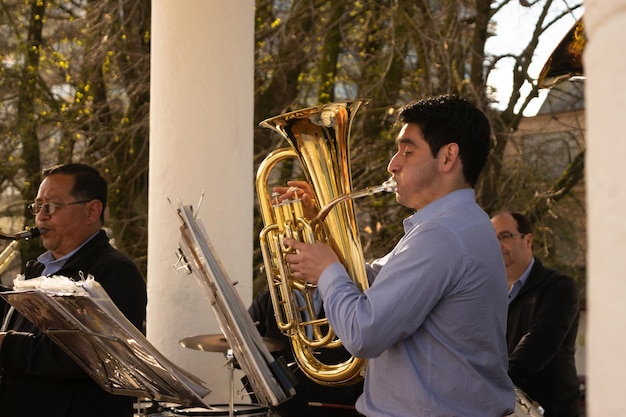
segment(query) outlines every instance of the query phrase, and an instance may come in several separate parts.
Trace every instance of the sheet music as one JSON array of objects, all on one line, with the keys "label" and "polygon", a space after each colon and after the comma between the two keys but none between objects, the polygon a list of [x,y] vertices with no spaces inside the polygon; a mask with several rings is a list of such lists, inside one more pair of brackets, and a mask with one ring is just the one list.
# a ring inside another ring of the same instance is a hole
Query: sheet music
[{"label": "sheet music", "polygon": [[37,326],[66,352],[105,390],[114,394],[151,398],[158,401],[169,401],[189,406],[210,407],[201,399],[211,392],[201,380],[171,362],[160,353],[145,337],[119,310],[99,283],[92,279],[75,283],[76,291],[72,292],[65,289],[56,292],[38,288],[5,292],[0,295],[18,311]]},{"label": "sheet music", "polygon": [[180,204],[179,212],[182,222],[180,247],[189,270],[193,275],[207,298],[220,327],[241,368],[248,378],[260,403],[269,406],[276,406],[295,395],[294,381],[290,371],[275,359],[270,353],[247,310],[221,263],[200,220],[196,218],[190,207]]}]

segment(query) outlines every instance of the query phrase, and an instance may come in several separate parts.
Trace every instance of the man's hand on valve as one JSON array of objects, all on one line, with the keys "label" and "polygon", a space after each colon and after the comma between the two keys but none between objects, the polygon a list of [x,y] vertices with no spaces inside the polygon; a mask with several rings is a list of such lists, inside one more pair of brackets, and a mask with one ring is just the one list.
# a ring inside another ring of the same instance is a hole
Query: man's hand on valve
[{"label": "man's hand on valve", "polygon": [[338,257],[334,251],[329,245],[321,243],[305,243],[289,238],[284,238],[284,244],[295,251],[287,255],[286,259],[294,278],[301,281],[306,281],[312,284],[317,284],[320,276],[327,267],[334,263],[340,262]]},{"label": "man's hand on valve", "polygon": [[288,186],[274,187],[272,191],[280,194],[278,200],[281,202],[287,199],[292,199],[301,198],[305,216],[308,220],[312,220],[317,214],[318,208],[316,205],[312,188],[306,181],[287,181]]}]

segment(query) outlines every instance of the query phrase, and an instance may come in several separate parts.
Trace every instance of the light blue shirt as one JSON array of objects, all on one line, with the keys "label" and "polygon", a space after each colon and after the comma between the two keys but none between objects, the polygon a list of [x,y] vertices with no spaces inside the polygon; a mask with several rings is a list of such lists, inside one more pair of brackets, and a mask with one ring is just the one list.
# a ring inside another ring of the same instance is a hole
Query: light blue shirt
[{"label": "light blue shirt", "polygon": [[515,400],[514,388],[507,374],[508,360],[505,338],[507,310],[507,292],[506,273],[497,239],[489,218],[477,204],[473,189],[462,189],[444,196],[415,213],[404,222],[405,234],[391,252],[371,265],[368,272],[375,280],[369,289],[362,294],[350,279],[341,263],[333,264],[324,271],[318,282],[329,322],[352,355],[369,359],[363,395],[357,401],[357,409],[366,416],[417,417],[422,416],[500,417],[513,412]]},{"label": "light blue shirt", "polygon": [[57,272],[62,268],[69,258],[73,255],[88,242],[96,236],[99,232],[99,231],[95,233],[79,246],[75,249],[69,253],[59,259],[55,259],[51,251],[47,251],[40,255],[37,260],[44,265],[44,269],[42,272],[42,276],[50,276]]},{"label": "light blue shirt", "polygon": [[525,284],[527,280],[531,270],[535,262],[534,256],[528,266],[518,280],[515,281],[508,292],[508,300],[509,304],[515,299]]}]

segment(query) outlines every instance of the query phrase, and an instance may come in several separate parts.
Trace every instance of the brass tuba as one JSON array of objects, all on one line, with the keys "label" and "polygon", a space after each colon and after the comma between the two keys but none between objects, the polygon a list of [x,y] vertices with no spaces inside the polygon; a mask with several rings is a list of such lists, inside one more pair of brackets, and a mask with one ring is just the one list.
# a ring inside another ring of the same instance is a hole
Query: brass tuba
[{"label": "brass tuba", "polygon": [[571,28],[552,53],[544,65],[538,79],[538,84],[540,88],[548,88],[575,76],[584,76],[583,54],[587,41],[584,29],[583,19],[581,17]]},{"label": "brass tuba", "polygon": [[[361,381],[367,360],[351,357],[344,362],[328,364],[320,362],[315,351],[321,348],[336,348],[342,345],[325,318],[319,318],[313,300],[314,286],[294,279],[284,258],[288,251],[282,243],[284,236],[307,242],[327,242],[332,246],[352,279],[362,291],[369,287],[352,199],[381,191],[396,191],[386,185],[351,193],[351,178],[349,148],[349,135],[353,118],[357,110],[366,103],[363,99],[322,105],[283,114],[263,121],[259,126],[269,128],[279,133],[291,144],[292,148],[279,149],[269,154],[258,168],[256,186],[264,227],[260,234],[260,243],[271,296],[278,326],[290,339],[295,358],[300,368],[311,379],[323,385],[347,385]],[[320,214],[313,220],[305,218],[301,199],[297,198],[279,203],[268,190],[268,180],[275,165],[287,159],[298,159],[314,192],[314,203]]]}]

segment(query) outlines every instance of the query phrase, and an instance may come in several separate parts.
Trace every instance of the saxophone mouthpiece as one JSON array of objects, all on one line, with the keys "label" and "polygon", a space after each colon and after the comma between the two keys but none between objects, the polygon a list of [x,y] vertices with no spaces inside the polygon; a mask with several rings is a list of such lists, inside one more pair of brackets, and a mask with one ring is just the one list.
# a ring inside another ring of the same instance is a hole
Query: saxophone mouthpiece
[{"label": "saxophone mouthpiece", "polygon": [[20,240],[22,239],[27,240],[38,237],[46,233],[47,231],[46,229],[34,227],[27,230],[20,232],[16,233],[14,236],[15,240]]}]

